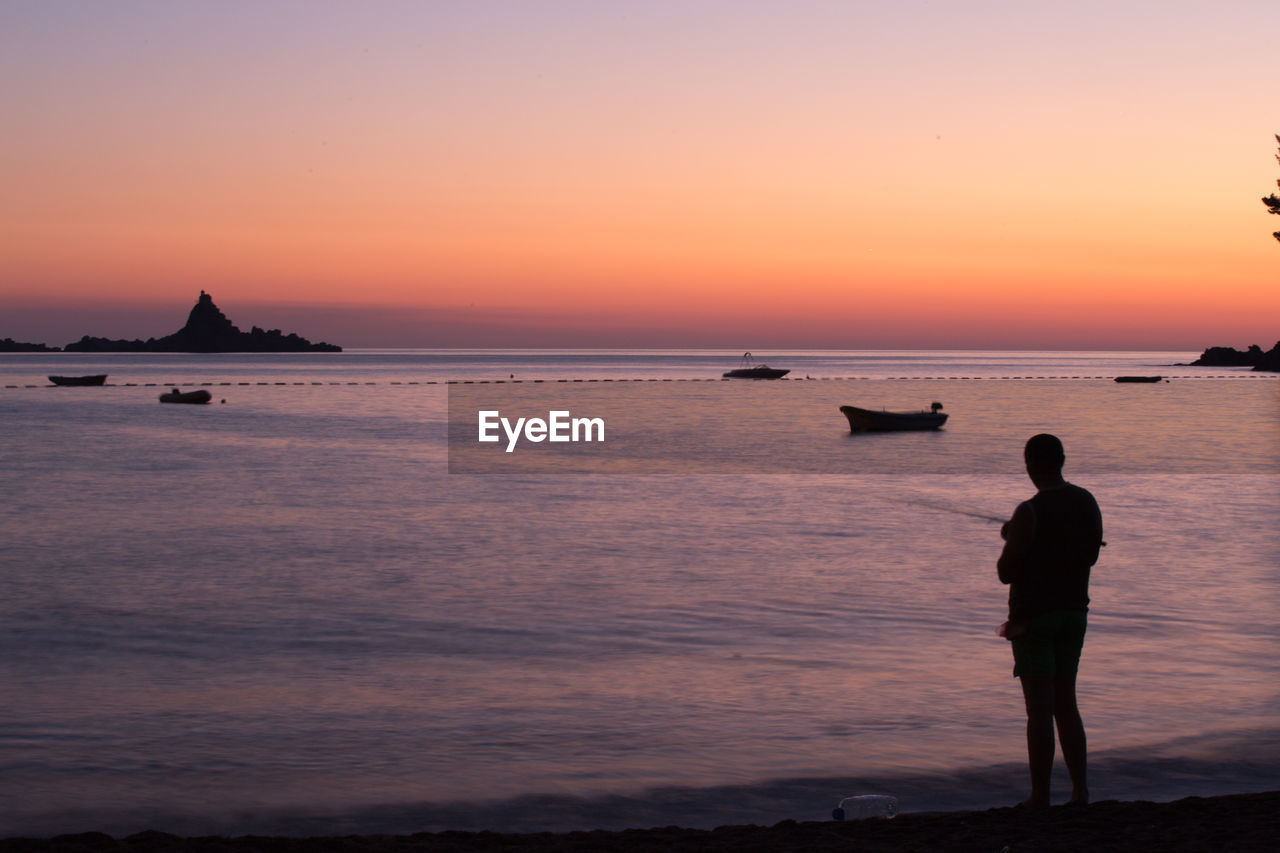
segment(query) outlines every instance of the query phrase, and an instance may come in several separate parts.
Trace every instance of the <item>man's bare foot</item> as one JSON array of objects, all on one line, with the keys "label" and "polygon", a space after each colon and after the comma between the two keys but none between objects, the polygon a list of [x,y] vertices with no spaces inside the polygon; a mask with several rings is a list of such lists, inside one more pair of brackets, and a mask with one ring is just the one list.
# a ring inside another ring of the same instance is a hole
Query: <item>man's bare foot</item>
[{"label": "man's bare foot", "polygon": [[1072,806],[1084,806],[1088,804],[1089,800],[1089,794],[1088,789],[1074,790],[1072,796],[1065,805]]},{"label": "man's bare foot", "polygon": [[1034,810],[1045,809],[1049,807],[1049,803],[1047,798],[1029,797],[1028,799],[1017,804],[1014,808]]}]

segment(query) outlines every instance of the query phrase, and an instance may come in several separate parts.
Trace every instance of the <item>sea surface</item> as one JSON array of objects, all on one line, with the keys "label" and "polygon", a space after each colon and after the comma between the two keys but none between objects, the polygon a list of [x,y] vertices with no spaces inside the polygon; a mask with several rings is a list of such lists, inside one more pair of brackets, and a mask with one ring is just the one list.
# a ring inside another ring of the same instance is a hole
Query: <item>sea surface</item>
[{"label": "sea surface", "polygon": [[[359,350],[307,355],[0,354],[0,836],[153,829],[186,834],[405,832],[446,829],[549,830],[821,820],[849,794],[891,793],[906,812],[1003,806],[1025,797],[1024,710],[1007,643],[996,635],[1008,593],[995,576],[1000,520],[1033,491],[1021,467],[1021,445],[1033,432],[1057,432],[1067,445],[1067,478],[1094,491],[1103,510],[1107,545],[1096,568],[1079,694],[1089,736],[1093,799],[1160,799],[1280,788],[1280,376],[1184,366],[1196,353],[1072,352],[768,352],[757,357],[792,374],[775,383],[719,379],[742,355],[723,351]],[[490,447],[476,469],[476,411],[490,405],[525,416],[561,407],[602,419],[604,442]],[[951,418],[940,432],[852,436],[837,406],[918,410],[937,400]],[[159,405],[156,395],[172,386],[211,390],[209,406]],[[106,388],[50,388],[45,376],[109,373]],[[1159,384],[1115,384],[1126,374],[1163,375]]]}]

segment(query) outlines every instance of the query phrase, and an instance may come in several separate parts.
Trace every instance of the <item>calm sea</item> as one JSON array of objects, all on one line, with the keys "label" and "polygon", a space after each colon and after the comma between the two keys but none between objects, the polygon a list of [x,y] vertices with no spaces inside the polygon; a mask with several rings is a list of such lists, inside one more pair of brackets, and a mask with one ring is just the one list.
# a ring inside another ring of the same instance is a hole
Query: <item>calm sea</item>
[{"label": "calm sea", "polygon": [[[1021,442],[1037,431],[1058,432],[1068,448],[1067,476],[1099,497],[1109,542],[1097,567],[1080,685],[1095,799],[1161,799],[1280,788],[1280,376],[1178,366],[1194,353],[780,352],[763,359],[793,372],[782,382],[719,381],[741,354],[709,351],[583,352],[386,350],[285,356],[0,355],[0,651],[0,836],[153,829],[190,834],[405,832],[446,828],[524,830],[820,820],[848,794],[890,793],[910,811],[1006,806],[1025,795],[1023,709],[1006,642],[996,636],[1007,594],[994,575],[1001,519],[1032,491],[1021,469]],[[497,450],[490,473],[454,473],[485,401],[530,415],[558,405],[605,420],[604,444]],[[937,399],[952,417],[940,432],[851,436],[838,405],[918,409]],[[172,385],[211,390],[210,406],[160,406],[156,394]],[[47,388],[53,374],[109,373],[108,388]],[[1115,384],[1123,374],[1163,374],[1165,383]]]}]

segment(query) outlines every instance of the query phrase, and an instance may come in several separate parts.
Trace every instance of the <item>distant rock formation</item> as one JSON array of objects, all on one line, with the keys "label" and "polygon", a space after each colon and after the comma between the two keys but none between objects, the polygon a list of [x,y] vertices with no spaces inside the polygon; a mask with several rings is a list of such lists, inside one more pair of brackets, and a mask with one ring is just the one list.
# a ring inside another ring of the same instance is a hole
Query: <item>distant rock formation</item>
[{"label": "distant rock formation", "polygon": [[193,352],[204,353],[227,352],[341,352],[342,347],[322,342],[315,344],[293,333],[285,335],[279,329],[267,331],[255,326],[250,332],[241,332],[216,306],[209,295],[202,290],[199,298],[182,329],[166,337],[128,341],[84,336],[80,341],[66,345],[64,349],[69,352]]},{"label": "distant rock formation", "polygon": [[17,342],[10,338],[4,338],[0,343],[0,352],[58,352],[62,350],[57,347],[50,347],[42,343],[31,343]]},{"label": "distant rock formation", "polygon": [[1280,372],[1280,340],[1276,345],[1269,351],[1263,355],[1263,357],[1258,364],[1254,366],[1254,370],[1262,370],[1267,371]]},{"label": "distant rock formation", "polygon": [[1257,345],[1252,345],[1244,352],[1231,347],[1211,347],[1205,350],[1201,357],[1190,364],[1197,366],[1227,367],[1232,366],[1251,366],[1254,370],[1273,371],[1280,371],[1280,341],[1269,351],[1265,352]]}]

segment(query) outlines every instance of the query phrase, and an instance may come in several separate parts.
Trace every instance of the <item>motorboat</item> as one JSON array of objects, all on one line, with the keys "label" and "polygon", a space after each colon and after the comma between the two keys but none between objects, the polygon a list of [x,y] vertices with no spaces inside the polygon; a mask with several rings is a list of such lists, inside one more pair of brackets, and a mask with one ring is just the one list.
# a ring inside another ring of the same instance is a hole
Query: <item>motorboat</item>
[{"label": "motorboat", "polygon": [[750,351],[743,354],[742,366],[728,371],[723,374],[723,378],[774,379],[778,379],[789,373],[790,369],[776,369],[764,364],[756,364]]},{"label": "motorboat", "polygon": [[933,402],[929,411],[907,412],[893,412],[885,410],[872,410],[847,405],[841,406],[840,410],[848,420],[851,432],[925,430],[940,428],[948,418],[948,414],[941,411],[943,407],[940,402]]}]

